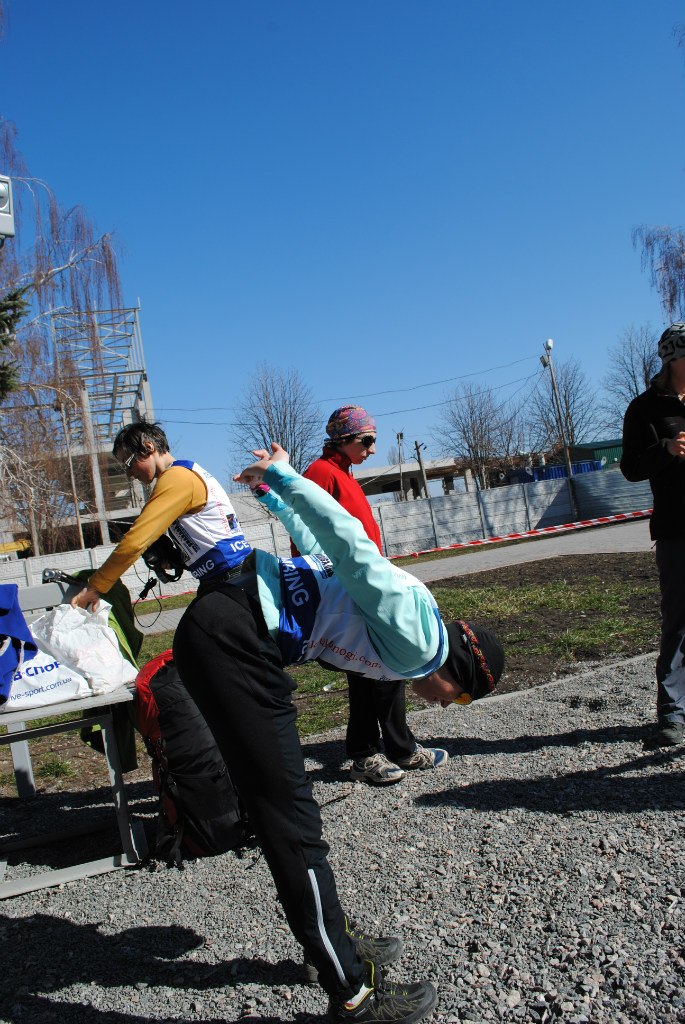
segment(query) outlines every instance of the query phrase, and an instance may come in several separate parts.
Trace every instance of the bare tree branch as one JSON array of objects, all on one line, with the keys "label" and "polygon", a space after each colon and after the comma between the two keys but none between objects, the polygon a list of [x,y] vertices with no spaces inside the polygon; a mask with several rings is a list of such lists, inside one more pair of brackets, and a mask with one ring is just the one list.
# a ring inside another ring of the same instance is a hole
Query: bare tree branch
[{"label": "bare tree branch", "polygon": [[444,452],[467,461],[481,488],[488,488],[492,474],[505,473],[513,464],[514,458],[525,450],[525,429],[519,408],[514,404],[507,402],[497,402],[492,389],[471,383],[459,385],[452,395],[452,402],[444,408],[442,420],[433,431],[433,440]]},{"label": "bare tree branch", "polygon": [[633,244],[635,248],[641,247],[641,261],[643,270],[649,268],[651,281],[658,293],[667,318],[681,319],[685,313],[685,233],[682,228],[672,228],[668,226],[652,227],[640,226],[633,231]]},{"label": "bare tree branch", "polygon": [[[12,357],[0,364],[0,437],[4,447],[2,471],[3,509],[9,518],[30,532],[34,549],[57,550],[70,540],[63,523],[75,514],[67,454],[70,431],[82,413],[75,397],[80,382],[73,364],[64,361],[57,367],[52,347],[49,313],[60,307],[80,313],[103,308],[116,309],[122,305],[116,255],[110,233],[99,235],[85,211],[77,206],[63,211],[48,184],[30,174],[18,147],[16,127],[0,116],[0,168],[12,178],[16,234],[0,249],[0,343]],[[78,504],[87,508],[93,500],[92,479],[84,457],[74,465]],[[94,327],[91,340],[94,364],[99,357],[99,339]]]},{"label": "bare tree branch", "polygon": [[[555,373],[562,413],[565,437],[569,446],[596,438],[597,432],[601,430],[602,417],[593,389],[575,357],[563,362],[554,361]],[[539,386],[535,389],[528,404],[528,433],[530,450],[538,452],[561,450],[563,444],[554,399],[550,373],[545,373],[540,380]]]},{"label": "bare tree branch", "polygon": [[289,452],[294,469],[301,471],[320,454],[323,431],[323,420],[312,393],[297,370],[273,368],[267,364],[259,364],[254,375],[247,383],[235,408],[235,420],[232,453],[238,461],[257,448],[269,448],[271,441],[277,441]]},{"label": "bare tree branch", "polygon": [[630,326],[624,330],[617,343],[608,353],[609,370],[601,382],[603,397],[602,408],[605,431],[620,437],[624,413],[629,403],[636,397],[647,389],[652,378],[659,371],[660,363],[657,351],[659,336],[650,326],[638,327]]}]

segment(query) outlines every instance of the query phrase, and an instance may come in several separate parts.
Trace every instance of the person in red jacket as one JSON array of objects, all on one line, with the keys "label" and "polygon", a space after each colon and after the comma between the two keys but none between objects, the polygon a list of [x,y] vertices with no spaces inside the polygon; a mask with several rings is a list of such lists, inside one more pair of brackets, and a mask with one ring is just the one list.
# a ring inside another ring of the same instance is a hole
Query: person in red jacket
[{"label": "person in red jacket", "polygon": [[[347,673],[349,698],[349,716],[346,738],[346,753],[352,761],[351,778],[377,784],[387,784],[400,781],[408,770],[437,768],[448,760],[447,751],[437,748],[425,748],[416,742],[406,720],[405,688],[403,681],[378,681],[353,673]],[[323,454],[306,469],[303,475],[329,492],[344,509],[360,521],[367,535],[383,554],[380,530],[362,488],[352,475],[352,465],[362,465],[369,456],[375,453],[376,422],[361,406],[347,405],[335,410],[328,421]],[[293,554],[298,553],[292,544]]]}]

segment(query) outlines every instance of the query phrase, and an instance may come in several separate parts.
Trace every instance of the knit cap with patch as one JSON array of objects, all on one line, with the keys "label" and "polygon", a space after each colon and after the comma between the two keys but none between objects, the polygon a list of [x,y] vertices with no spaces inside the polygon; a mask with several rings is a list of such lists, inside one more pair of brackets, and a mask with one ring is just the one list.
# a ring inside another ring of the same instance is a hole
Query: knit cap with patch
[{"label": "knit cap with patch", "polygon": [[663,332],[659,341],[658,350],[658,354],[664,365],[685,356],[685,322],[675,322]]}]

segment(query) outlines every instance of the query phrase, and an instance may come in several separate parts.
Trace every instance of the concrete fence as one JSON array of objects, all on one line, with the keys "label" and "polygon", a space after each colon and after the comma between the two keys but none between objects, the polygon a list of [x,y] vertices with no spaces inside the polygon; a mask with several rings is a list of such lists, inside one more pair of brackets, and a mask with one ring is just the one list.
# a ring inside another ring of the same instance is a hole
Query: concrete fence
[{"label": "concrete fence", "polygon": [[[374,514],[379,522],[385,551],[390,556],[403,554],[572,522],[576,519],[590,519],[651,508],[652,496],[648,483],[629,484],[617,467],[573,477],[571,484],[566,478],[503,486],[489,490],[374,506]],[[95,569],[103,563],[115,546],[109,545],[0,563],[0,582],[14,582],[21,586],[40,584],[43,568],[56,568],[70,573],[82,569]],[[290,553],[288,534],[278,521],[268,516],[251,495],[236,495],[232,499],[247,538],[253,546],[284,556]],[[137,597],[148,577],[145,565],[140,560],[122,577],[133,597]],[[159,585],[152,593],[167,596],[195,590],[197,583],[186,572],[177,583]]]}]

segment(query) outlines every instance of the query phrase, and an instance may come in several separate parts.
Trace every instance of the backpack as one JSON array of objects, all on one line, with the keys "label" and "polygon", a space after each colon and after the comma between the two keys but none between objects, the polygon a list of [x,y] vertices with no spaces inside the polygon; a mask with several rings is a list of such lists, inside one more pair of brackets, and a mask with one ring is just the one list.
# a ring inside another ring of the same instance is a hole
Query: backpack
[{"label": "backpack", "polygon": [[153,779],[159,795],[158,828],[152,857],[165,861],[167,866],[183,867],[183,855],[191,857],[211,856],[244,848],[252,837],[245,813],[209,727],[182,682],[173,661],[172,650],[167,650],[146,664],[139,673],[136,682],[137,701],[136,722],[151,758]]}]

